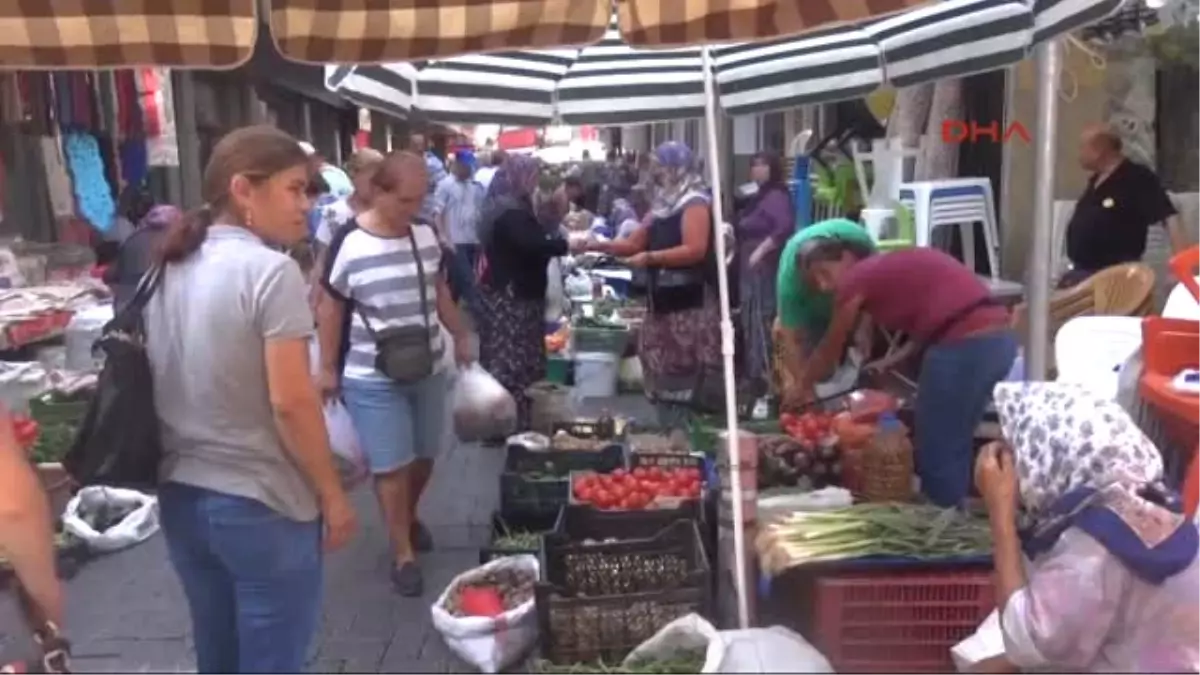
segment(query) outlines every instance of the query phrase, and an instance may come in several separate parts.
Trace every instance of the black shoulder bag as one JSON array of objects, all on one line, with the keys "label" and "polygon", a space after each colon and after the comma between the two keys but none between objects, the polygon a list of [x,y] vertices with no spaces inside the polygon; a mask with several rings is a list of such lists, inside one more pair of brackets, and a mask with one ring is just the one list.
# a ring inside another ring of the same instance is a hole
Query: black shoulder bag
[{"label": "black shoulder bag", "polygon": [[147,489],[157,486],[162,449],[159,421],[154,404],[153,374],[145,346],[144,308],[161,283],[162,267],[156,264],[142,277],[131,300],[104,328],[94,347],[104,353],[105,360],[98,379],[96,392],[70,449],[62,461],[66,471],[80,485],[100,485]]},{"label": "black shoulder bag", "polygon": [[356,302],[356,310],[368,333],[375,342],[376,350],[375,367],[387,377],[401,384],[408,384],[420,381],[432,374],[440,359],[434,352],[431,342],[433,333],[430,323],[425,271],[416,239],[415,227],[410,234],[410,241],[418,273],[418,284],[423,322],[421,326],[386,327],[377,332],[371,326],[368,318],[362,309],[362,304]]}]

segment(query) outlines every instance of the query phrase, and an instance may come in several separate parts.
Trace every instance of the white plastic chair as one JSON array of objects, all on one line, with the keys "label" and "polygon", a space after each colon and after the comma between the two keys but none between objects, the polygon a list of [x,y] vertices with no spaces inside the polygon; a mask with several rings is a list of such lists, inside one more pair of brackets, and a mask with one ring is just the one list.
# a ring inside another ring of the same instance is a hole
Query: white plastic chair
[{"label": "white plastic chair", "polygon": [[1057,381],[1082,384],[1100,395],[1116,399],[1121,368],[1129,358],[1142,347],[1142,317],[1098,316],[1084,316],[1069,320],[1061,327],[1055,337],[1055,359],[1058,373]]},{"label": "white plastic chair", "polygon": [[913,211],[916,246],[930,247],[933,229],[944,226],[961,226],[963,261],[970,269],[975,270],[974,222],[982,222],[991,278],[999,280],[999,239],[994,200],[990,180],[986,178],[958,178],[944,180],[908,182],[900,185],[898,196],[900,202]]}]

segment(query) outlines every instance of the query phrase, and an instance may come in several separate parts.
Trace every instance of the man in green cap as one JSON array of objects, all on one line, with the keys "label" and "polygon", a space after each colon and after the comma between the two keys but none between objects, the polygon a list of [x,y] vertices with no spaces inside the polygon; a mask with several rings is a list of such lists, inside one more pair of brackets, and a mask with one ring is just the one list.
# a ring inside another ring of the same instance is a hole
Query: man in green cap
[{"label": "man in green cap", "polygon": [[861,246],[865,251],[875,252],[875,245],[871,236],[861,224],[844,218],[820,221],[798,231],[789,239],[781,254],[777,278],[777,310],[775,342],[778,358],[783,363],[777,363],[780,388],[786,404],[796,404],[795,398],[800,392],[789,391],[794,383],[800,380],[809,356],[824,334],[832,317],[833,304],[831,295],[820,291],[797,270],[797,258],[806,243],[819,239],[834,238]]}]

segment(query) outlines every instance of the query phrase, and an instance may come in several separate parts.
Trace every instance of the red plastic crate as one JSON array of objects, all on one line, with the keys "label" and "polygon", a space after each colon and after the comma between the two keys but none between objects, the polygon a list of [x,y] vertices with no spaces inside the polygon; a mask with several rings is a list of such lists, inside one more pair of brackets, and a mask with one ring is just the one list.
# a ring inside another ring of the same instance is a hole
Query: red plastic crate
[{"label": "red plastic crate", "polygon": [[838,673],[955,673],[949,649],[973,633],[995,606],[991,570],[981,569],[931,573],[927,571],[908,573],[893,570],[825,576],[815,579],[813,637],[817,646]]}]

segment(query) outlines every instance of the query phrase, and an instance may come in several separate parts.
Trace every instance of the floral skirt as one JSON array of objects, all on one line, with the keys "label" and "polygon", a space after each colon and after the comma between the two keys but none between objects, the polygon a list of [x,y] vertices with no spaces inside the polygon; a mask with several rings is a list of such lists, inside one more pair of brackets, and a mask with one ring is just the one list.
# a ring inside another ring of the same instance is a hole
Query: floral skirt
[{"label": "floral skirt", "polygon": [[655,403],[686,407],[696,410],[710,412],[722,410],[724,397],[719,311],[715,294],[707,292],[703,305],[697,308],[666,313],[648,312],[640,331],[638,351],[642,366],[645,389],[648,397]]},{"label": "floral skirt", "polygon": [[509,289],[497,290],[485,286],[479,289],[479,321],[477,329],[480,348],[480,364],[513,395],[518,407],[519,429],[526,430],[529,424],[530,402],[525,392],[530,385],[545,378],[546,360],[544,333],[545,301],[517,298]]}]

